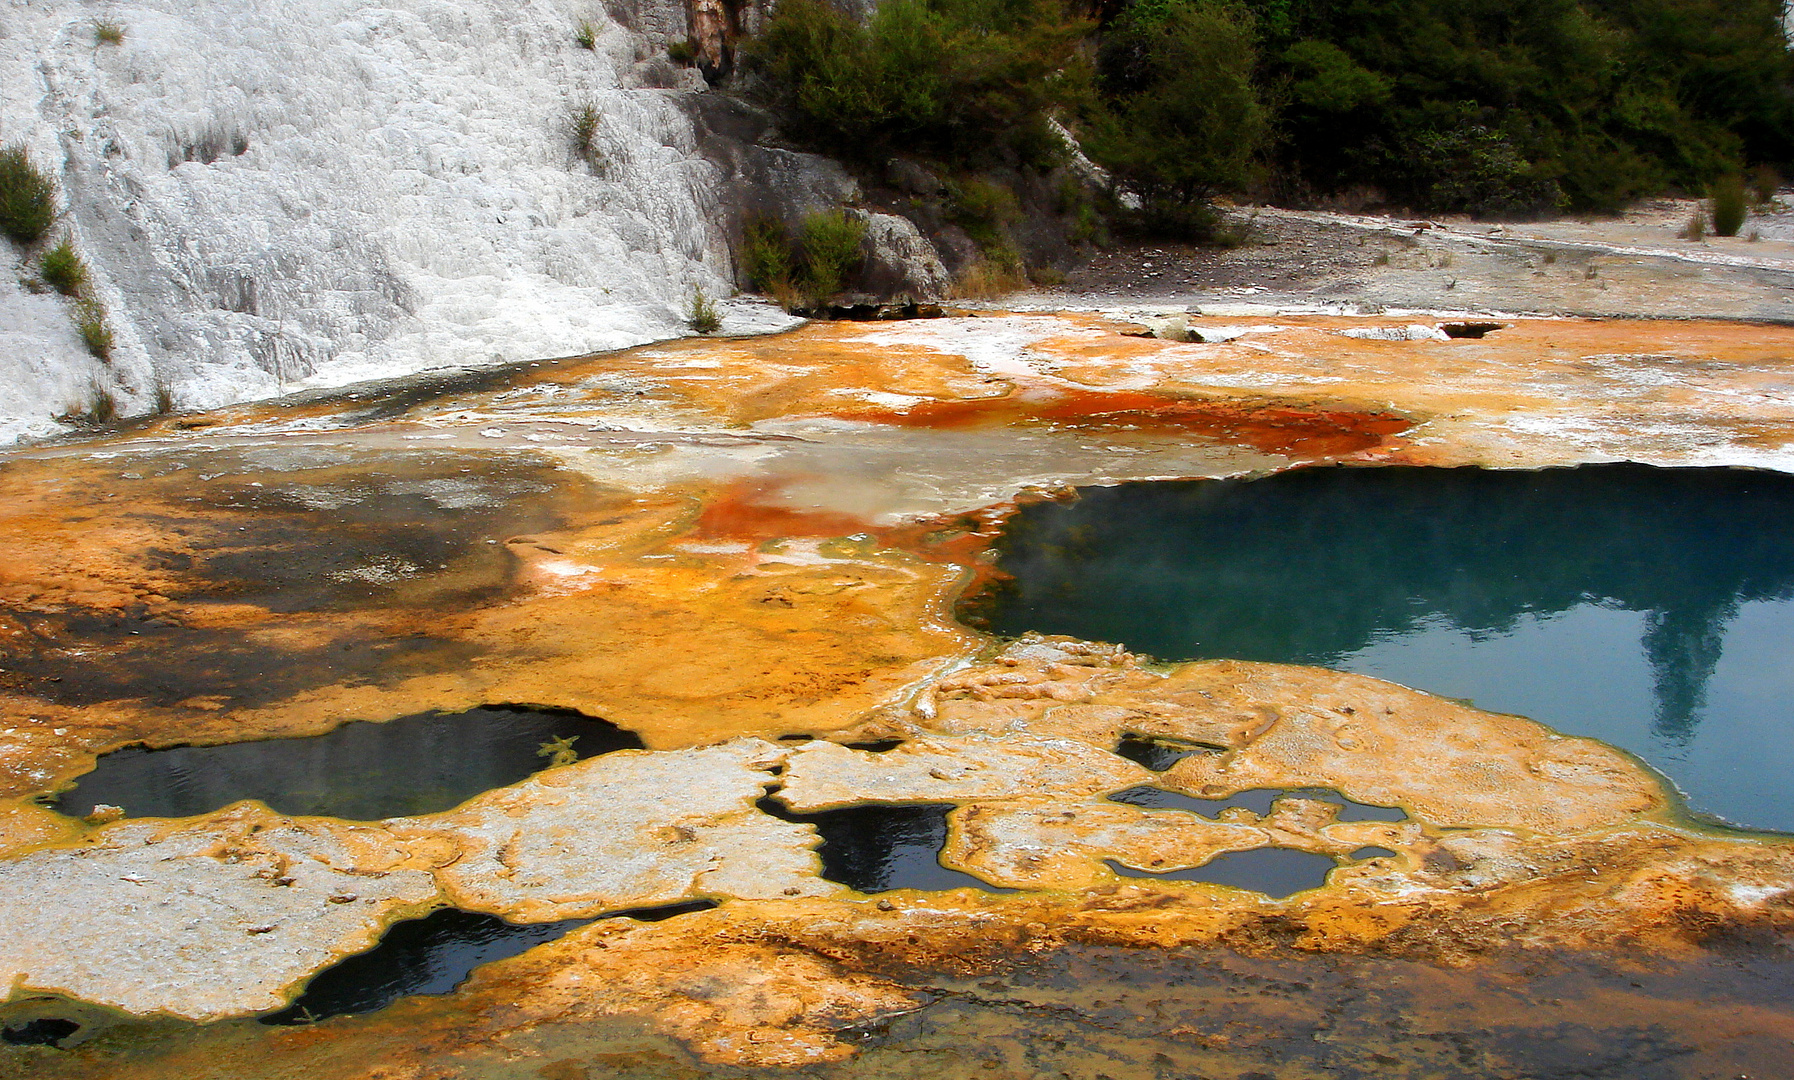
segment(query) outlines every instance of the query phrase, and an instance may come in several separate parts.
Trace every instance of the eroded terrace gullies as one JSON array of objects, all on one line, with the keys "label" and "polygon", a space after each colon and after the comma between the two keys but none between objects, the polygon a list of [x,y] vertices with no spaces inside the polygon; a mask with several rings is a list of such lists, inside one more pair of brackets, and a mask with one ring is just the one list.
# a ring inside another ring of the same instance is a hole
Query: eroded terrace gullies
[{"label": "eroded terrace gullies", "polygon": [[[1563,322],[1516,325],[1475,343],[1344,338],[1337,319],[1246,333],[1213,347],[1130,338],[1102,319],[1035,317],[812,328],[786,338],[669,346],[522,370],[508,387],[467,391],[384,418],[239,412],[213,425],[16,454],[5,463],[4,602],[16,619],[0,735],[9,913],[51,888],[71,900],[7,939],[18,986],[60,990],[137,1010],[223,1017],[279,1007],[313,971],[372,945],[387,925],[441,906],[546,923],[707,896],[722,907],[646,928],[606,919],[490,971],[441,1012],[441,1039],[531,1038],[548,1017],[630,1016],[692,1042],[707,1060],[789,1065],[852,1053],[833,1032],[913,1007],[916,992],[887,967],[937,968],[1076,940],[1359,951],[1466,960],[1483,947],[1640,947],[1680,956],[1715,936],[1786,932],[1787,847],[1703,832],[1681,824],[1655,778],[1613,750],[1371,681],[1305,669],[1213,664],[1160,672],[1104,647],[1037,643],[1003,656],[947,616],[954,593],[1010,501],[1029,489],[1140,477],[1256,473],[1332,457],[1163,422],[1144,408],[1046,414],[1088,389],[1300,416],[1307,432],[1399,417],[1418,426],[1351,451],[1354,460],[1563,461],[1629,451],[1647,459],[1773,461],[1786,452],[1785,331],[1704,325],[1634,328]],[[238,741],[502,701],[574,708],[638,732],[648,747],[549,771],[441,814],[356,825],[241,806],[193,819],[84,826],[30,803],[116,745]],[[863,801],[950,804],[944,863],[1015,894],[857,897],[820,875],[814,830],[760,811],[769,789],[795,815]],[[1340,860],[1326,887],[1286,900],[1115,871],[1176,872],[1227,850],[1294,849]],[[1324,789],[1408,814],[1405,822],[1339,821],[1335,803],[1295,797],[1229,818],[1131,805],[1108,797],[1144,783],[1202,798],[1248,790]],[[1045,403],[942,429],[894,422],[924,402],[1000,396]],[[1209,747],[1160,774],[1114,752],[1125,734]],[[156,941],[197,943],[165,965],[189,991],[157,990],[108,948],[155,956]],[[327,1046],[339,1026],[265,1037],[282,1047]],[[1551,376],[1497,398],[1495,384],[1531,370]],[[1577,417],[1599,426],[1602,442],[1561,438]],[[1698,439],[1665,425],[1684,413],[1702,418]],[[253,589],[262,566],[295,589]],[[208,955],[245,974],[224,986]],[[844,745],[897,739],[883,754]]]}]

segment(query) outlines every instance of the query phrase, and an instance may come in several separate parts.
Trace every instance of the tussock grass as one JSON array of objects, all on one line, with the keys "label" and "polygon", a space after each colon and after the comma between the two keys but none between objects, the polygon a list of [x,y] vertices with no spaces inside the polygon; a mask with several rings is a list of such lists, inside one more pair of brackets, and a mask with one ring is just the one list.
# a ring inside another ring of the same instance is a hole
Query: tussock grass
[{"label": "tussock grass", "polygon": [[96,301],[82,300],[77,305],[75,313],[75,324],[84,344],[90,354],[103,362],[109,362],[114,344],[114,336],[107,323],[104,310]]},{"label": "tussock grass", "polygon": [[689,313],[688,323],[693,331],[700,334],[710,334],[720,329],[721,323],[720,316],[715,307],[701,288],[694,287]]},{"label": "tussock grass", "polygon": [[33,244],[46,234],[55,221],[55,186],[50,177],[36,167],[23,144],[12,144],[0,149],[0,232],[19,244]]},{"label": "tussock grass", "polygon": [[579,159],[595,167],[601,163],[601,156],[596,139],[602,123],[602,116],[596,107],[588,102],[575,107],[569,119],[569,131],[572,147]]},{"label": "tussock grass", "polygon": [[1715,182],[1711,193],[1713,229],[1716,234],[1723,237],[1737,236],[1747,217],[1747,196],[1743,177],[1731,173]]},{"label": "tussock grass", "polygon": [[968,299],[990,299],[1010,294],[1028,286],[1029,280],[1017,264],[983,259],[964,267],[954,278],[953,292],[956,297]]},{"label": "tussock grass", "polygon": [[73,297],[82,293],[91,277],[84,262],[75,251],[70,240],[65,237],[57,246],[44,253],[40,261],[40,272],[44,280],[65,296]]},{"label": "tussock grass", "polygon": [[93,426],[110,423],[118,414],[118,400],[110,389],[96,379],[90,383],[87,400],[76,403],[57,418],[64,422]]}]

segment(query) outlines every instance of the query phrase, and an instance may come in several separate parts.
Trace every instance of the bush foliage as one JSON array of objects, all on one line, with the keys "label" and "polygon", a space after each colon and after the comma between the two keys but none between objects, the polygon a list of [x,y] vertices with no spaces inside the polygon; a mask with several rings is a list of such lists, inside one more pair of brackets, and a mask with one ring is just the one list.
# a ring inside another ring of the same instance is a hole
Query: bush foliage
[{"label": "bush foliage", "polygon": [[1202,232],[1214,194],[1266,190],[1298,199],[1362,189],[1414,210],[1509,215],[1612,209],[1664,189],[1703,192],[1723,176],[1794,162],[1794,61],[1781,30],[1782,0],[935,0],[886,0],[864,23],[822,0],[783,0],[748,52],[750,70],[790,134],[824,152],[877,164],[896,150],[972,174],[992,166],[1049,169],[1063,152],[1047,121],[1055,117],[1074,128],[1085,149],[1139,204],[1135,222],[1161,231]]},{"label": "bush foliage", "polygon": [[688,324],[693,331],[700,334],[712,334],[721,328],[721,318],[712,301],[706,296],[701,287],[694,287],[688,314]]},{"label": "bush foliage", "polygon": [[864,258],[865,222],[860,218],[838,209],[805,215],[795,240],[775,217],[753,217],[746,222],[739,261],[748,286],[771,296],[789,310],[821,307],[844,288],[851,276],[859,270]]},{"label": "bush foliage", "polygon": [[863,260],[862,245],[865,234],[865,222],[839,209],[808,214],[802,222],[801,245],[804,258],[806,290],[814,301],[820,303],[842,290],[851,272],[858,270]]},{"label": "bush foliage", "polygon": [[821,0],[781,0],[766,28],[748,48],[749,67],[761,74],[769,98],[791,121],[792,133],[843,157],[877,160],[897,149],[960,165],[984,160],[1001,147],[1038,153],[1047,114],[1073,97],[1081,86],[1079,44],[1092,26],[1069,15],[1060,0],[885,0],[865,24]]},{"label": "bush foliage", "polygon": [[1286,87],[1276,165],[1319,193],[1369,185],[1414,208],[1502,214],[1617,208],[1630,200],[1671,186],[1694,192],[1749,162],[1782,163],[1794,150],[1794,67],[1782,36],[1780,0],[1262,0],[1254,4],[1265,56],[1259,84]]},{"label": "bush foliage", "polygon": [[1142,200],[1141,220],[1151,231],[1199,238],[1212,231],[1212,216],[1205,208],[1211,195],[1247,186],[1269,131],[1269,112],[1253,82],[1255,51],[1251,20],[1238,9],[1194,0],[1153,0],[1134,4],[1104,35],[1098,54],[1099,103],[1088,112],[1087,151]]}]

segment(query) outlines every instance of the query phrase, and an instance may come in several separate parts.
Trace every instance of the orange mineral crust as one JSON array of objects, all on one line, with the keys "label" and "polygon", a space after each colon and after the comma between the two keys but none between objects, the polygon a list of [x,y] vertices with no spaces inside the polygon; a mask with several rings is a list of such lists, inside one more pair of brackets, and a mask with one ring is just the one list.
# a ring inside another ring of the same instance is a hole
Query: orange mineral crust
[{"label": "orange mineral crust", "polygon": [[[1687,820],[1659,777],[1614,748],[1362,676],[1231,660],[1159,666],[1105,643],[1034,637],[998,642],[951,617],[962,590],[993,576],[988,549],[1014,506],[1088,484],[1258,474],[1314,463],[1542,466],[1609,460],[1786,468],[1794,459],[1794,329],[1727,324],[1510,319],[1483,339],[1445,339],[1419,318],[1185,317],[1181,340],[1146,336],[1119,316],[1034,314],[810,327],[781,337],[680,343],[190,417],[0,457],[0,991],[5,1025],[63,1008],[99,1034],[67,1050],[0,1048],[29,1077],[699,1076],[800,1066],[877,1076],[1035,1076],[1031,1047],[1061,1043],[1089,1074],[1323,1077],[1349,1067],[1403,1077],[1553,1075],[1527,1055],[1554,1022],[1628,1049],[1608,1075],[1687,1046],[1688,1076],[1754,1074],[1794,1029],[1784,995],[1707,1007],[1723,948],[1768,967],[1794,927],[1794,849],[1785,838],[1723,833]],[[440,812],[366,822],[289,816],[247,801],[176,821],[107,813],[76,821],[41,804],[112,750],[315,735],[341,725],[506,703],[576,710],[634,731],[643,746],[561,763]],[[479,972],[456,993],[293,1029],[253,1022],[398,922],[447,905],[534,925],[699,899],[719,906],[656,923],[608,917]],[[992,889],[858,894],[824,875],[814,814],[870,804],[943,806],[942,864]],[[1227,856],[1270,850],[1330,862],[1323,881],[1284,897],[1176,877]],[[1275,790],[1267,810],[1153,808],[1110,798],[1142,784],[1191,801]],[[1116,752],[1124,737],[1188,751],[1160,772]],[[1512,985],[1560,1002],[1555,1020],[1516,1005]],[[1401,993],[1370,1003],[1347,982],[1383,978]],[[1342,816],[1338,797],[1395,812],[1373,821]],[[1322,1022],[1358,1027],[1320,1060]]]}]

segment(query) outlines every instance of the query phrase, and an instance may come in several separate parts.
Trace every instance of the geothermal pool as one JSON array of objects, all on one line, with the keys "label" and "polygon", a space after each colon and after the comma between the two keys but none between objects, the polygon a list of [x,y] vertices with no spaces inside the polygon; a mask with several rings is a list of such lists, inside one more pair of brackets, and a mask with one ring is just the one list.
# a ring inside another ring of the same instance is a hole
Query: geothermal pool
[{"label": "geothermal pool", "polygon": [[1313,468],[1260,479],[1146,483],[1082,489],[1077,500],[1021,509],[997,544],[1006,581],[969,603],[970,613],[1001,634],[1032,630],[1114,641],[1164,660],[1223,658],[1314,665],[1367,674],[1612,743],[1641,757],[1676,782],[1695,812],[1748,828],[1794,832],[1794,610],[1794,477],[1764,471],[1595,465],[1536,471],[1404,468]]},{"label": "geothermal pool", "polygon": [[1480,341],[1346,335],[1413,317],[1212,316],[1218,342],[1166,342],[1108,314],[988,315],[907,323],[817,325],[770,338],[694,340],[242,407],[0,454],[0,1075],[49,1080],[772,1078],[1355,1078],[1776,1076],[1794,1036],[1790,841],[1689,820],[1664,776],[1702,813],[1755,829],[1787,830],[1790,477],[1765,471],[1572,464],[1620,459],[1794,469],[1794,327],[1523,318]]}]

